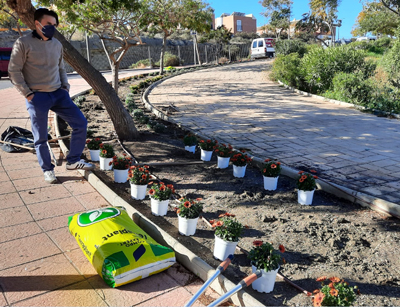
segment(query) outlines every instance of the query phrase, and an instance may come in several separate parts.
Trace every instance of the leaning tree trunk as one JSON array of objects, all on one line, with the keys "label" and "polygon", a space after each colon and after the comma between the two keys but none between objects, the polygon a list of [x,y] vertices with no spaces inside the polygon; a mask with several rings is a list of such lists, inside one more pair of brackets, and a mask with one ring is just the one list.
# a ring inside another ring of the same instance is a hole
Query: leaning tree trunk
[{"label": "leaning tree trunk", "polygon": [[[106,80],[99,71],[98,71],[67,41],[63,35],[56,31],[55,36],[61,43],[64,49],[64,58],[88,83],[94,90],[104,104],[109,115],[113,123],[116,132],[119,138],[123,140],[132,140],[138,138],[139,135],[132,118],[121,102],[117,94],[112,87]],[[35,10],[30,0],[7,0],[7,4],[14,10],[15,10],[23,22],[32,29],[35,29],[34,20],[34,14]]]},{"label": "leaning tree trunk", "polygon": [[119,71],[120,61],[116,61],[118,62],[112,62],[111,69],[112,67],[112,86],[117,94],[118,94],[118,81]]},{"label": "leaning tree trunk", "polygon": [[160,62],[160,69],[159,73],[161,76],[164,72],[164,56],[166,47],[167,37],[165,33],[164,32],[163,40],[162,49],[161,47]]}]

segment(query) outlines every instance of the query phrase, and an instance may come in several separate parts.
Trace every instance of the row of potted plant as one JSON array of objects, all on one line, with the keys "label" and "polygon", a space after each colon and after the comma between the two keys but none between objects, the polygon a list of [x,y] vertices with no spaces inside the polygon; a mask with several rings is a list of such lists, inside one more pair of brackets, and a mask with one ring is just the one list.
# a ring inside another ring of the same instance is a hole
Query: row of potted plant
[{"label": "row of potted plant", "polygon": [[[240,152],[234,151],[232,145],[219,144],[217,140],[209,139],[207,140],[201,140],[198,144],[201,150],[201,160],[206,161],[210,161],[214,151],[216,153],[218,161],[217,167],[222,169],[228,167],[230,160],[232,163],[234,176],[239,178],[244,177],[247,165],[252,159],[246,155],[244,150]],[[316,183],[315,181],[318,177],[300,170],[296,183],[298,190],[298,202],[303,205],[311,205],[316,187]],[[282,168],[280,162],[266,159],[261,171],[263,177],[265,190],[273,191],[277,189],[278,180]],[[193,153],[195,152],[197,142],[197,137],[192,134],[187,134],[184,138],[185,149]]]}]

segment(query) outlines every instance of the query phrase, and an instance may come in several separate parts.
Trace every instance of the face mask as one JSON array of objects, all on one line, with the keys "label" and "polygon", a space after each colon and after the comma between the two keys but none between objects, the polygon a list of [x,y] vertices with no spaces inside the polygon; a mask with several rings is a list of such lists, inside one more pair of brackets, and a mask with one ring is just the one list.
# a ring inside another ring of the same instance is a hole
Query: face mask
[{"label": "face mask", "polygon": [[41,31],[46,38],[51,39],[53,36],[55,32],[55,26],[51,25],[49,25],[43,26],[39,21],[39,23],[42,27]]}]

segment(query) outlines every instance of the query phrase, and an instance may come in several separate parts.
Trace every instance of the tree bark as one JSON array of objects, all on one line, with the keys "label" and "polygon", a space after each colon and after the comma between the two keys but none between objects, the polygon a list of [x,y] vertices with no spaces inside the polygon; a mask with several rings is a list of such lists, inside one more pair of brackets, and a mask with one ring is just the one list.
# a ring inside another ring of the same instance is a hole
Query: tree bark
[{"label": "tree bark", "polygon": [[[138,138],[139,134],[135,126],[132,118],[128,112],[124,107],[116,92],[115,91],[98,70],[97,70],[67,41],[63,35],[56,31],[55,36],[61,43],[64,49],[64,58],[88,83],[92,87],[103,103],[113,123],[115,131],[121,140],[133,140]],[[14,10],[15,10],[23,22],[32,29],[35,29],[34,20],[34,14],[35,10],[30,0],[7,0],[7,4]]]},{"label": "tree bark", "polygon": [[112,68],[112,86],[117,94],[118,92],[118,81],[119,71],[120,61],[116,61],[118,62],[113,62],[111,66]]}]

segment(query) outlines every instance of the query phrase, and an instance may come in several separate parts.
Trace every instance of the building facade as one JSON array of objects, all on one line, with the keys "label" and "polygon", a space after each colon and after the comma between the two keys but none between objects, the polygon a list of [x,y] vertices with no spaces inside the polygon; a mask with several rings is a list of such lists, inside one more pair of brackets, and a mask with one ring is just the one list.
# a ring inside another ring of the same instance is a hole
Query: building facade
[{"label": "building facade", "polygon": [[232,14],[228,14],[224,13],[219,17],[215,19],[215,27],[224,26],[228,29],[234,34],[242,32],[248,32],[255,33],[257,30],[257,21],[253,14],[248,14],[237,12],[233,12]]}]

